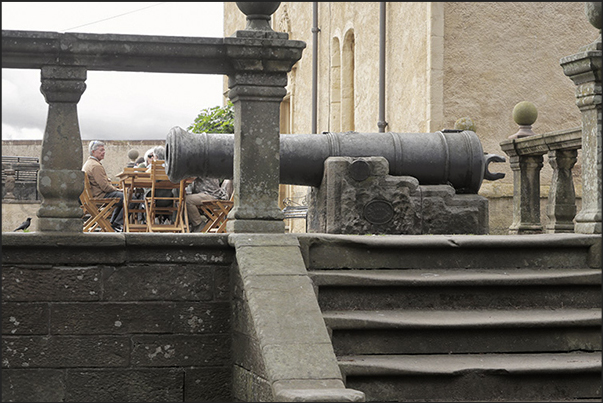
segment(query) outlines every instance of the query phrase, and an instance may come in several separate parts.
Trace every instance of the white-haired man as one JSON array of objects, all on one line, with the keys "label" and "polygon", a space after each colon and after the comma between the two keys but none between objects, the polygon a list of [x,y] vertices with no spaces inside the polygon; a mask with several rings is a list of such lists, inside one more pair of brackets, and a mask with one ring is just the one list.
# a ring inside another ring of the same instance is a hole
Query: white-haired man
[{"label": "white-haired man", "polygon": [[101,162],[105,156],[105,144],[101,141],[91,141],[89,144],[89,153],[90,155],[84,164],[82,170],[87,173],[90,183],[93,198],[118,198],[120,199],[116,206],[111,218],[111,225],[116,232],[121,232],[123,227],[123,192],[111,184],[104,167]]}]

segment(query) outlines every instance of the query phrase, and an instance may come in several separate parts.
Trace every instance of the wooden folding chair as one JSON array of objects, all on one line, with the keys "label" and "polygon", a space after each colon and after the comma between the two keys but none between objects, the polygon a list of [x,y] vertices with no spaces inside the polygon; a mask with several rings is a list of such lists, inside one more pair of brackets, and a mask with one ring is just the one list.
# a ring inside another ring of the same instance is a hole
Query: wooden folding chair
[{"label": "wooden folding chair", "polygon": [[234,192],[231,196],[230,200],[221,200],[219,199],[204,201],[198,207],[202,214],[204,214],[209,220],[200,232],[211,233],[225,233],[226,231],[227,216],[234,204],[233,200]]},{"label": "wooden folding chair", "polygon": [[149,187],[151,172],[146,172],[146,168],[140,168],[134,167],[130,168],[126,167],[121,174],[121,184],[124,194],[124,232],[147,232],[148,228],[146,222],[146,213],[143,189],[137,185],[148,182]]},{"label": "wooden folding chair", "polygon": [[92,232],[98,230],[106,232],[115,232],[110,223],[110,217],[119,201],[119,198],[96,198],[92,197],[92,193],[88,176],[86,172],[84,172],[84,190],[80,196],[81,208],[83,208],[85,221],[83,227],[83,232]]},{"label": "wooden folding chair", "polygon": [[[188,225],[185,225],[186,205],[184,202],[185,192],[185,180],[180,181],[177,185],[169,180],[164,167],[166,161],[158,160],[151,163],[151,186],[150,193],[146,194],[145,201],[146,217],[148,232],[189,232]],[[154,222],[159,221],[164,217],[168,217],[167,222]],[[178,189],[178,194],[174,195],[171,189]],[[163,192],[157,192],[162,189],[169,190],[169,192]]]}]

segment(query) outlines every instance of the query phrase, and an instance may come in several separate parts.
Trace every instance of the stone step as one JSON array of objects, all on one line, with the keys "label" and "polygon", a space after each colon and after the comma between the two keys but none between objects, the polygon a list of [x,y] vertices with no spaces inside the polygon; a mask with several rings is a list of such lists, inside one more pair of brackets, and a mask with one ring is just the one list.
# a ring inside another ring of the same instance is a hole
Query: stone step
[{"label": "stone step", "polygon": [[422,269],[418,270],[414,269],[398,270],[394,269],[384,270],[371,269],[363,270],[316,270],[309,272],[317,285],[366,286],[395,285],[449,285],[454,286],[475,285],[476,281],[481,285],[501,285],[505,286],[524,285],[539,285],[543,284],[550,285],[601,285],[601,270],[591,269],[489,269],[485,270],[475,269],[442,269],[430,270]]},{"label": "stone step", "polygon": [[350,355],[338,357],[340,367],[345,378],[346,387],[364,391],[367,401],[550,401],[601,400],[601,353],[572,352],[560,354],[541,353],[535,354],[479,354],[397,355]]},{"label": "stone step", "polygon": [[403,236],[391,235],[369,236],[321,234],[299,234],[299,239],[307,269],[351,269],[355,268],[370,269],[426,269],[431,270],[440,268],[485,269],[518,268],[530,269],[559,268],[601,268],[601,236],[582,234],[541,234],[517,236],[505,235],[407,235]]},{"label": "stone step", "polygon": [[441,310],[387,311],[323,311],[325,322],[332,333],[332,342],[336,355],[361,354],[408,354],[525,352],[540,351],[552,352],[582,350],[587,351],[601,350],[601,309],[565,309],[563,310],[476,310],[454,311]]},{"label": "stone step", "polygon": [[560,309],[565,307],[580,308],[594,308],[601,307],[601,271],[594,269],[414,269],[401,270],[397,269],[341,270],[313,270],[309,273],[319,291],[317,296],[322,310],[355,310],[428,309],[512,309],[535,308]]}]

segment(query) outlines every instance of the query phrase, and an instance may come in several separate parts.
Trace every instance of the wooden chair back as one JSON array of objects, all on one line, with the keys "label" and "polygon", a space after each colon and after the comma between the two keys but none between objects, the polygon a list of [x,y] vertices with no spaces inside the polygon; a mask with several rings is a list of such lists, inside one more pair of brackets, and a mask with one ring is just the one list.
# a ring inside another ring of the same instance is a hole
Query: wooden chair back
[{"label": "wooden chair back", "polygon": [[125,167],[122,172],[122,179],[121,183],[124,193],[124,232],[147,232],[145,201],[143,188],[134,188],[134,176],[137,180],[150,178],[151,174],[146,167]]},{"label": "wooden chair back", "polygon": [[115,232],[110,223],[110,217],[119,201],[117,198],[96,198],[92,197],[92,193],[89,178],[86,172],[84,172],[84,190],[80,196],[81,207],[84,213],[85,220],[83,226],[83,232],[92,232],[98,229],[105,232]]},{"label": "wooden chair back", "polygon": [[[165,171],[165,161],[162,160],[152,161],[150,168],[151,180],[151,187],[149,192],[145,197],[145,201],[146,217],[148,232],[189,232],[188,225],[185,225],[186,205],[184,202],[185,192],[185,180],[180,181],[177,186],[169,180]],[[169,217],[167,222],[154,222],[161,217]],[[177,194],[172,193],[172,189],[177,189]]]}]

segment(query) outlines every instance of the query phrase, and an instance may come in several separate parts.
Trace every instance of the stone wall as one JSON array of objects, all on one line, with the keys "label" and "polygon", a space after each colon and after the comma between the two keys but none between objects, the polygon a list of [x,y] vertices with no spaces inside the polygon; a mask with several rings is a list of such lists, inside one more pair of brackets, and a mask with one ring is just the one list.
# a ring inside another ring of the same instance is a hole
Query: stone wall
[{"label": "stone wall", "polygon": [[10,233],[2,236],[2,401],[99,401],[114,402],[137,401],[231,401],[231,343],[230,270],[235,251],[228,246],[227,235],[88,234],[72,235],[51,235],[43,233]]}]

